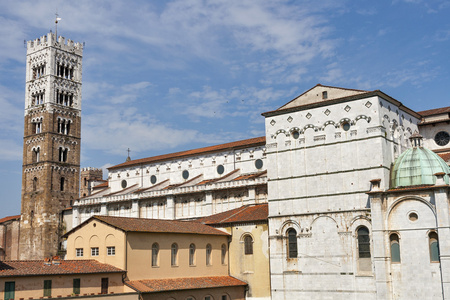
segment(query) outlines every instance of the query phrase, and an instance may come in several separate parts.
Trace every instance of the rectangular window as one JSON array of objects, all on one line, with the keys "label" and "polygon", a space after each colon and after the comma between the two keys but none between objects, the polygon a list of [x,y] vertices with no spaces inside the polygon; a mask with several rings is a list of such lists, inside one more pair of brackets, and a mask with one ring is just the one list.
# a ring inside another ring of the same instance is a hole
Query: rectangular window
[{"label": "rectangular window", "polygon": [[46,297],[51,297],[52,280],[44,280],[44,292],[43,296]]},{"label": "rectangular window", "polygon": [[80,294],[80,278],[74,278],[73,281],[73,294],[78,295]]},{"label": "rectangular window", "polygon": [[102,278],[101,281],[101,294],[107,294],[108,292],[108,278]]},{"label": "rectangular window", "polygon": [[91,250],[91,256],[99,256],[99,248],[97,247],[92,247]]},{"label": "rectangular window", "polygon": [[7,300],[14,299],[15,295],[15,282],[13,281],[11,282],[5,282],[5,286],[4,299]]},{"label": "rectangular window", "polygon": [[76,248],[76,257],[83,257],[83,248]]},{"label": "rectangular window", "polygon": [[115,256],[115,247],[113,246],[111,247],[107,247],[107,255],[110,256]]}]

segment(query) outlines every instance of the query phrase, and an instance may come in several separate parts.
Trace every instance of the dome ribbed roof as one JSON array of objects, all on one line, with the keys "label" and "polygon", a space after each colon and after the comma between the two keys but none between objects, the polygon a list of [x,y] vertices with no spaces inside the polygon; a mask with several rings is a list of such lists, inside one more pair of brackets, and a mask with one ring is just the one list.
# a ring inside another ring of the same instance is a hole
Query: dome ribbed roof
[{"label": "dome ribbed roof", "polygon": [[428,149],[421,147],[414,147],[407,150],[397,158],[392,168],[391,179],[391,187],[394,188],[421,185],[434,185],[436,182],[436,176],[433,175],[440,172],[445,172],[444,181],[449,185],[449,178],[450,168],[437,154]]}]

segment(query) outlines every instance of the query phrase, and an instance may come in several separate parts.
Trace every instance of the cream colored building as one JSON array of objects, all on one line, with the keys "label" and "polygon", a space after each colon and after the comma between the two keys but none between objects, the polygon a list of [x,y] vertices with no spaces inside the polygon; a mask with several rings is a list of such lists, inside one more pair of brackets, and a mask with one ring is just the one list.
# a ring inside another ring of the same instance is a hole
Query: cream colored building
[{"label": "cream colored building", "polygon": [[242,280],[248,283],[249,287],[246,295],[246,299],[270,299],[270,277],[269,258],[268,235],[268,204],[258,204],[254,205],[247,205],[231,210],[197,220],[204,224],[217,228],[221,228],[227,231],[231,236],[231,240],[229,247],[230,275]]},{"label": "cream colored building", "polygon": [[52,260],[18,261],[6,261],[0,262],[0,299],[33,299],[52,298],[65,299],[75,296],[78,298],[86,298],[95,295],[102,295],[102,299],[122,299],[127,300],[138,299],[138,295],[135,291],[124,285],[122,278],[126,272],[119,268],[92,260],[76,261],[78,260],[60,260],[56,258]]},{"label": "cream colored building", "polygon": [[[167,298],[169,294],[173,299],[206,299],[210,296],[214,299],[244,299],[247,283],[229,276],[228,246],[230,237],[228,233],[197,222],[100,216],[94,216],[66,234],[67,240],[67,259],[93,259],[113,265],[126,271],[125,284],[143,295],[144,299],[157,297]],[[178,294],[180,298],[175,298],[173,294]]]}]

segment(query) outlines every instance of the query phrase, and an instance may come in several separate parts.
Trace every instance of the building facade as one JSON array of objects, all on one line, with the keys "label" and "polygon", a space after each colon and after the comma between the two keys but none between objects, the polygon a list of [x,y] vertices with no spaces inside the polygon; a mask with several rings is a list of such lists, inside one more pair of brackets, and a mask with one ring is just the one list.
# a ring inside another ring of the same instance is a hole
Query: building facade
[{"label": "building facade", "polygon": [[246,283],[229,275],[229,241],[230,235],[224,231],[193,221],[162,220],[152,219],[103,216],[94,216],[66,234],[67,238],[68,259],[88,260],[93,259],[113,265],[126,271],[124,278],[125,284],[142,295],[142,299],[174,299],[178,300],[193,299],[219,299],[224,300],[245,299]]},{"label": "building facade", "polygon": [[[403,163],[399,159],[414,147],[423,149],[409,139],[418,131],[423,117],[381,91],[360,91],[318,85],[277,110],[263,114],[266,118],[268,177],[269,229],[272,299],[426,299],[449,299],[445,282],[450,271],[447,266],[447,242],[438,244],[439,236],[446,236],[448,229],[448,166],[438,155],[428,150],[430,157],[423,160],[438,160],[435,169],[420,163],[413,176],[421,178],[426,170],[431,181],[405,182],[393,184],[393,170]],[[374,185],[379,193],[371,197],[367,193]],[[400,253],[390,251],[398,245],[401,251],[401,263],[397,257]],[[426,188],[422,191],[416,187],[426,184]]]},{"label": "building facade", "polygon": [[36,259],[57,254],[61,229],[61,211],[72,205],[73,201],[79,197],[81,115],[82,45],[50,33],[27,43],[26,81],[24,130],[21,217],[20,226],[20,259]]}]

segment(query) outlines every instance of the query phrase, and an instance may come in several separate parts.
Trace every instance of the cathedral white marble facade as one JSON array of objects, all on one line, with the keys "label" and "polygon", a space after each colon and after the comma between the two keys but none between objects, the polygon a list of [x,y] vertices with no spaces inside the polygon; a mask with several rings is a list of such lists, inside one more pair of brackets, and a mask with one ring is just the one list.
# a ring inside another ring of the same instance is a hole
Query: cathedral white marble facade
[{"label": "cathedral white marble facade", "polygon": [[[73,225],[77,225],[95,214],[149,218],[180,219],[197,218],[229,210],[247,204],[268,202],[271,299],[450,299],[450,266],[448,262],[450,255],[450,222],[448,168],[450,148],[450,107],[416,113],[399,101],[380,91],[364,91],[317,85],[276,110],[265,113],[265,137],[125,162],[109,169],[108,183],[95,190],[93,194],[75,201],[73,208]],[[393,174],[393,170],[405,167],[412,172]],[[404,160],[404,153],[418,149],[408,159]],[[434,152],[423,150],[423,144]],[[433,182],[423,179],[426,174]],[[392,177],[400,176],[396,182]]]}]

